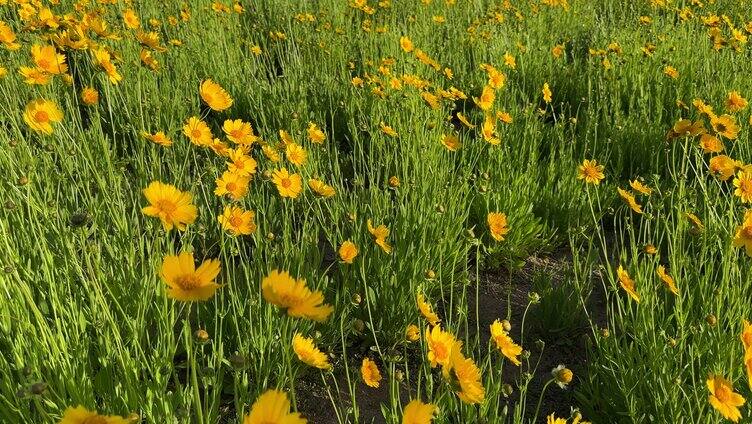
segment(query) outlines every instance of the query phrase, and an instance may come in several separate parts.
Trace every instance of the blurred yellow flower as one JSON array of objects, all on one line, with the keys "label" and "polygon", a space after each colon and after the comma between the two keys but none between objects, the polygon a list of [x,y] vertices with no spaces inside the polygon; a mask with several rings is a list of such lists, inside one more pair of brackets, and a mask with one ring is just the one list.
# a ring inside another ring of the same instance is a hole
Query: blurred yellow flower
[{"label": "blurred yellow flower", "polygon": [[223,111],[232,106],[233,100],[227,91],[218,84],[210,79],[207,79],[200,84],[200,95],[203,101],[214,111]]},{"label": "blurred yellow flower", "polygon": [[487,216],[487,222],[492,238],[497,241],[503,241],[505,236],[509,231],[507,217],[504,213],[494,212],[490,212]]},{"label": "blurred yellow flower", "polygon": [[318,322],[322,322],[326,321],[334,308],[324,303],[324,295],[319,291],[312,292],[306,285],[306,281],[303,279],[294,280],[287,272],[274,270],[269,273],[262,281],[262,295],[266,301],[282,309],[286,309],[288,315],[292,317],[309,319]]},{"label": "blurred yellow flower", "polygon": [[738,226],[736,230],[735,236],[733,242],[733,247],[744,247],[746,252],[748,256],[752,257],[752,210],[746,210],[744,218],[742,225]]},{"label": "blurred yellow flower", "polygon": [[222,129],[229,140],[235,143],[243,145],[250,145],[257,139],[250,124],[238,119],[234,120],[228,119],[224,121]]},{"label": "blurred yellow flower", "polygon": [[307,134],[310,141],[317,144],[322,144],[326,139],[326,134],[314,123],[309,121],[309,125],[307,129]]},{"label": "blurred yellow flower", "polygon": [[308,179],[308,186],[319,196],[327,198],[335,195],[336,193],[335,189],[324,182],[320,180],[316,179]]},{"label": "blurred yellow flower", "polygon": [[351,241],[347,240],[340,245],[338,252],[340,258],[343,262],[348,264],[352,264],[355,258],[358,254],[358,249],[356,245]]},{"label": "blurred yellow flower", "polygon": [[212,297],[220,285],[216,284],[215,280],[221,269],[219,260],[206,260],[196,270],[193,253],[183,252],[178,255],[165,255],[160,274],[167,286],[167,295],[171,298],[182,301],[205,301]]},{"label": "blurred yellow flower", "polygon": [[734,113],[742,110],[746,108],[748,104],[748,102],[745,98],[741,96],[739,92],[735,91],[728,92],[726,103],[726,107],[728,111]]},{"label": "blurred yellow flower", "polygon": [[437,409],[435,405],[429,403],[427,404],[417,399],[416,399],[409,402],[404,408],[403,413],[402,424],[431,424],[434,414]]},{"label": "blurred yellow flower", "polygon": [[373,388],[377,388],[380,386],[380,382],[382,378],[381,374],[375,362],[368,358],[364,358],[362,362],[361,369],[361,375],[366,385]]},{"label": "blurred yellow flower", "polygon": [[502,324],[497,318],[490,326],[490,330],[491,336],[495,344],[501,353],[515,365],[519,366],[521,362],[518,357],[522,352],[522,347],[514,342],[504,329]]},{"label": "blurred yellow flower", "polygon": [[473,360],[464,356],[461,351],[461,343],[456,341],[451,350],[449,362],[442,367],[442,372],[445,378],[449,380],[453,390],[462,402],[470,404],[474,404],[481,403],[485,397],[485,393],[479,369]]},{"label": "blurred yellow flower", "polygon": [[636,199],[635,199],[634,195],[627,191],[617,187],[617,191],[620,196],[630,208],[635,212],[639,214],[643,213],[641,205],[637,203]]},{"label": "blurred yellow flower", "polygon": [[548,82],[544,83],[542,90],[543,98],[543,100],[547,103],[551,103],[552,99],[552,92],[550,88]]},{"label": "blurred yellow flower", "polygon": [[744,405],[745,399],[739,394],[734,392],[732,383],[720,376],[711,374],[707,380],[707,386],[710,393],[708,399],[710,403],[723,417],[736,423],[742,417],[738,407]]},{"label": "blurred yellow flower", "polygon": [[289,162],[299,167],[304,165],[306,161],[307,157],[307,153],[303,147],[293,142],[286,144],[285,151],[286,157]]},{"label": "blurred yellow flower", "polygon": [[76,407],[68,407],[65,411],[61,419],[57,424],[95,424],[99,423],[104,424],[129,424],[131,421],[119,416],[110,416],[100,415],[95,411],[91,411],[81,406]]},{"label": "blurred yellow flower", "polygon": [[66,59],[64,54],[58,54],[54,46],[46,45],[42,46],[34,44],[31,49],[32,58],[37,68],[51,75],[57,75],[67,72],[68,68],[66,64]]},{"label": "blurred yellow flower", "polygon": [[674,295],[678,295],[679,291],[676,285],[674,280],[671,276],[667,274],[663,265],[659,265],[657,269],[657,273],[660,279],[665,285]]},{"label": "blurred yellow flower", "polygon": [[235,236],[242,235],[250,235],[256,231],[255,216],[255,212],[251,210],[245,210],[236,206],[226,206],[220,216],[218,216],[218,221],[224,230],[228,231]]},{"label": "blurred yellow flower", "polygon": [[495,100],[495,91],[491,86],[487,85],[483,89],[479,97],[472,97],[475,103],[481,110],[487,111],[491,109]]},{"label": "blurred yellow flower", "polygon": [[416,341],[420,339],[420,330],[415,324],[411,324],[406,327],[405,334],[405,336],[408,341],[412,342]]},{"label": "blurred yellow flower", "polygon": [[367,221],[367,226],[368,230],[374,238],[375,243],[386,253],[391,253],[392,248],[386,240],[390,233],[389,229],[384,225],[382,224],[376,227],[373,227],[370,218]]},{"label": "blurred yellow flower", "polygon": [[32,101],[26,105],[23,115],[24,122],[33,130],[49,135],[53,133],[53,129],[52,124],[61,122],[63,118],[63,113],[59,108],[55,102],[42,99],[38,99]]},{"label": "blurred yellow flower", "polygon": [[197,210],[196,206],[192,204],[192,197],[190,193],[186,192],[182,192],[172,185],[163,183],[159,181],[154,181],[142,192],[151,205],[142,208],[142,213],[148,216],[154,217],[158,217],[162,222],[164,229],[168,231],[175,227],[181,231],[186,229],[186,225],[194,222],[197,216]]},{"label": "blurred yellow flower", "polygon": [[423,316],[432,326],[436,326],[439,324],[440,320],[437,314],[433,310],[430,304],[426,302],[422,293],[418,291],[416,298],[417,306],[419,310]]},{"label": "blurred yellow flower", "polygon": [[728,139],[732,140],[737,138],[739,132],[739,128],[736,122],[734,117],[730,115],[725,114],[720,116],[711,116],[711,125],[713,129],[718,135]]},{"label": "blurred yellow flower", "polygon": [[735,188],[734,195],[739,197],[743,203],[748,203],[752,202],[752,171],[739,171],[733,181],[733,184]]},{"label": "blurred yellow flower", "polygon": [[81,99],[84,104],[90,106],[97,104],[99,100],[99,93],[94,88],[90,87],[84,87],[81,92]]},{"label": "blurred yellow flower", "polygon": [[427,357],[432,367],[443,366],[449,363],[452,350],[455,346],[455,337],[450,333],[443,330],[437,325],[430,329],[426,328],[425,333],[425,339],[428,350]]},{"label": "blurred yellow flower", "polygon": [[621,286],[629,295],[633,299],[638,303],[640,302],[640,298],[639,294],[635,291],[635,283],[629,275],[627,271],[620,264],[617,270],[617,275],[619,282]]},{"label": "blurred yellow flower", "polygon": [[268,390],[258,397],[251,407],[250,413],[244,417],[243,424],[268,424],[272,423],[279,424],[306,424],[307,420],[301,416],[299,412],[290,412],[291,405],[286,393],[279,390],[272,389]]},{"label": "blurred yellow flower", "polygon": [[297,333],[293,337],[292,347],[299,360],[312,367],[324,370],[329,370],[332,368],[330,363],[329,363],[327,355],[318,349],[311,338],[307,338]]}]

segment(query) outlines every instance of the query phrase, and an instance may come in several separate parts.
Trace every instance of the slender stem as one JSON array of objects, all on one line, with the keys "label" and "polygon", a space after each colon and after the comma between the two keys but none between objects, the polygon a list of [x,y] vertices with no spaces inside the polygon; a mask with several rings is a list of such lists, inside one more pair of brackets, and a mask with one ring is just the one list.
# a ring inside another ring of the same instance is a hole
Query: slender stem
[{"label": "slender stem", "polygon": [[555,381],[556,380],[552,378],[545,384],[542,390],[539,398],[534,416],[532,422],[537,422],[537,419],[540,409],[544,395],[547,388],[551,383]]}]

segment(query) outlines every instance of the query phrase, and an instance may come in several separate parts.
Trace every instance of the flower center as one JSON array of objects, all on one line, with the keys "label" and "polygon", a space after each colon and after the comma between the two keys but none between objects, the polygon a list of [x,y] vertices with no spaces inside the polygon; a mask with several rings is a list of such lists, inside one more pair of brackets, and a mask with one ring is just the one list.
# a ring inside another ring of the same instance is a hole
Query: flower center
[{"label": "flower center", "polygon": [[281,181],[281,185],[285,188],[289,188],[292,184],[291,180],[288,178],[283,178]]},{"label": "flower center", "polygon": [[741,180],[739,188],[742,193],[746,195],[752,195],[752,180]]},{"label": "flower center", "polygon": [[230,218],[229,223],[234,227],[239,227],[242,225],[243,221],[243,220],[240,216],[236,215]]},{"label": "flower center", "polygon": [[161,199],[156,203],[156,207],[168,215],[174,212],[177,208],[177,207],[174,202],[165,199]]},{"label": "flower center", "polygon": [[193,274],[184,274],[176,278],[175,282],[181,289],[186,290],[190,290],[195,289],[200,286],[200,282],[197,277]]},{"label": "flower center", "polygon": [[717,131],[720,133],[726,132],[727,128],[725,124],[721,123],[717,123],[716,126]]},{"label": "flower center", "polygon": [[191,133],[192,137],[197,139],[200,138],[201,138],[202,132],[198,129],[193,129]]},{"label": "flower center", "polygon": [[243,131],[240,129],[235,129],[231,131],[231,136],[235,138],[242,138],[243,136]]},{"label": "flower center", "polygon": [[49,114],[45,111],[39,110],[41,111],[36,111],[34,114],[34,120],[40,123],[45,123],[49,121]]},{"label": "flower center", "polygon": [[721,403],[726,403],[730,398],[730,394],[728,389],[725,386],[715,387],[715,395]]},{"label": "flower center", "polygon": [[752,239],[752,225],[750,226],[745,226],[742,230],[742,237],[749,240]]},{"label": "flower center", "polygon": [[231,182],[226,184],[226,189],[231,192],[235,191],[237,188],[237,184],[233,182]]}]

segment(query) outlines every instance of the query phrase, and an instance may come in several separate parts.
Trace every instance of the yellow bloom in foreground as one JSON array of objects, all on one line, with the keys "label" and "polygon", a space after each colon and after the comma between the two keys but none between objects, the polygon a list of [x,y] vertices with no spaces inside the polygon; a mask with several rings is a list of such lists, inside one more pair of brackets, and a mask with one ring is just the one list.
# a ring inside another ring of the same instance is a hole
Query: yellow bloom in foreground
[{"label": "yellow bloom in foreground", "polygon": [[599,164],[594,160],[586,160],[578,167],[578,179],[581,179],[590,184],[598,185],[605,177],[604,172],[603,174],[604,166]]},{"label": "yellow bloom in foreground", "polygon": [[147,132],[142,132],[141,135],[148,140],[154,143],[162,146],[167,147],[172,146],[173,142],[170,137],[168,137],[163,131],[158,131],[157,133],[151,134]]},{"label": "yellow bloom in foreground", "polygon": [[59,108],[55,102],[42,99],[37,99],[27,104],[24,111],[23,118],[26,123],[32,130],[49,135],[53,133],[52,123],[58,123],[62,121],[63,117],[63,113]]},{"label": "yellow bloom in foreground", "polygon": [[433,416],[436,410],[436,406],[430,403],[426,404],[417,399],[416,399],[409,402],[403,410],[403,415],[402,424],[429,424],[433,421]]},{"label": "yellow bloom in foreground", "polygon": [[331,366],[326,355],[315,346],[313,339],[304,337],[296,332],[293,338],[293,349],[299,359],[306,364],[310,366],[324,370],[330,370]]},{"label": "yellow bloom in foreground", "polygon": [[326,135],[314,122],[309,122],[309,125],[307,129],[307,134],[310,141],[317,144],[322,144],[326,139]]},{"label": "yellow bloom in foreground", "polygon": [[207,79],[200,84],[200,95],[203,101],[214,111],[222,111],[227,109],[232,106],[233,100],[224,88],[210,79]]},{"label": "yellow bloom in foreground", "polygon": [[55,47],[48,45],[42,46],[34,44],[31,48],[31,52],[34,63],[39,69],[49,74],[55,75],[65,73],[68,69],[68,68],[65,62],[65,55],[57,53]]},{"label": "yellow bloom in foreground", "polygon": [[618,279],[622,288],[627,292],[632,299],[639,303],[641,298],[635,289],[635,283],[629,275],[627,271],[623,269],[621,265],[618,266],[617,273]]},{"label": "yellow bloom in foreground", "polygon": [[37,68],[32,68],[23,66],[19,68],[19,73],[23,76],[25,84],[34,85],[45,85],[50,82],[52,76]]},{"label": "yellow bloom in foreground", "polygon": [[295,143],[288,143],[285,148],[285,154],[288,161],[294,165],[299,167],[305,165],[307,158],[307,154],[305,150],[302,146]]},{"label": "yellow bloom in foreground", "polygon": [[748,104],[748,102],[745,98],[741,96],[739,92],[735,91],[730,91],[728,95],[726,102],[726,107],[728,111],[733,112],[737,112],[742,110],[746,108]]},{"label": "yellow bloom in foreground", "polygon": [[487,85],[483,89],[479,97],[474,97],[473,99],[477,106],[482,110],[487,111],[491,109],[495,100],[495,92],[492,87]]},{"label": "yellow bloom in foreground", "polygon": [[194,116],[189,118],[183,128],[183,132],[189,139],[191,143],[201,146],[205,146],[212,143],[213,137],[210,129],[206,123],[198,117]]},{"label": "yellow bloom in foreground", "polygon": [[744,359],[744,364],[746,371],[748,382],[748,384],[750,388],[751,391],[752,389],[752,349],[748,348],[745,352]]},{"label": "yellow bloom in foreground", "polygon": [[290,412],[291,405],[286,393],[281,391],[272,389],[268,390],[256,399],[252,406],[249,414],[244,417],[243,424],[306,424],[307,420],[301,416],[298,412]]},{"label": "yellow bloom in foreground", "polygon": [[361,369],[361,375],[366,385],[370,387],[377,388],[379,387],[382,377],[380,372],[375,362],[368,358],[364,358],[362,362]]},{"label": "yellow bloom in foreground", "polygon": [[431,305],[425,301],[424,297],[422,293],[418,292],[417,295],[417,306],[419,310],[425,319],[433,326],[437,326],[440,321],[438,316],[432,309]]},{"label": "yellow bloom in foreground", "polygon": [[641,204],[640,206],[635,199],[634,195],[618,187],[617,188],[617,192],[627,204],[633,211],[639,214],[643,213]]},{"label": "yellow bloom in foreground", "polygon": [[552,93],[548,83],[546,81],[543,86],[542,90],[543,98],[546,103],[550,103],[552,100]]},{"label": "yellow bloom in foreground", "polygon": [[746,252],[748,256],[752,257],[752,210],[748,210],[745,214],[744,220],[742,225],[738,226],[736,230],[735,236],[733,242],[733,247],[744,247]]},{"label": "yellow bloom in foreground", "polygon": [[81,92],[81,100],[85,105],[90,106],[97,104],[99,100],[99,93],[94,88],[90,87],[84,87]]},{"label": "yellow bloom in foreground", "polygon": [[480,370],[472,359],[466,357],[461,353],[461,342],[455,342],[455,346],[452,348],[449,363],[442,368],[443,375],[451,382],[453,389],[461,401],[465,403],[472,404],[481,403],[485,398],[484,388],[482,384]]},{"label": "yellow bloom in foreground", "polygon": [[185,230],[187,224],[193,223],[197,216],[197,210],[196,206],[192,204],[192,195],[187,192],[183,192],[179,190],[174,186],[157,181],[153,181],[148,187],[143,190],[144,195],[151,205],[142,208],[142,213],[148,216],[157,217],[161,220],[165,230],[169,231],[175,226],[179,230]]},{"label": "yellow bloom in foreground", "polygon": [[733,182],[733,183],[736,188],[733,194],[739,197],[743,203],[748,203],[752,202],[752,171],[740,171],[737,175]]},{"label": "yellow bloom in foreground", "polygon": [[746,351],[752,350],[752,325],[749,321],[745,320],[743,322],[743,330],[740,338]]},{"label": "yellow bloom in foreground", "polygon": [[295,280],[286,272],[282,272],[275,270],[262,280],[262,295],[266,301],[280,308],[287,310],[287,314],[293,317],[310,319],[319,322],[325,322],[333,310],[333,307],[323,303],[324,297],[320,291],[313,292],[307,287],[304,279]]},{"label": "yellow bloom in foreground", "polygon": [[182,301],[205,301],[212,297],[220,285],[215,283],[215,279],[220,271],[220,261],[216,259],[212,260],[206,260],[196,270],[193,253],[187,252],[182,252],[179,256],[169,255],[164,258],[161,270],[161,276],[167,285],[167,295],[171,298]]},{"label": "yellow bloom in foreground", "polygon": [[228,171],[244,176],[249,176],[256,173],[257,163],[252,157],[246,154],[244,149],[240,148],[236,149],[231,149],[227,151],[230,162],[228,162]]},{"label": "yellow bloom in foreground", "polygon": [[711,116],[711,125],[717,134],[730,140],[736,139],[739,132],[739,128],[733,116],[725,114],[720,116]]},{"label": "yellow bloom in foreground", "polygon": [[710,392],[708,399],[710,403],[723,417],[736,423],[742,417],[738,407],[745,403],[745,399],[739,394],[734,392],[732,383],[720,376],[711,374],[708,378],[707,382],[707,386]]},{"label": "yellow bloom in foreground", "polygon": [[664,266],[660,265],[657,269],[657,274],[661,280],[666,286],[674,295],[678,295],[679,291],[676,285],[674,280],[671,276],[666,273]]},{"label": "yellow bloom in foreground", "polygon": [[233,120],[228,119],[224,121],[222,129],[229,140],[235,143],[243,145],[250,145],[257,139],[250,124],[243,121],[241,119]]},{"label": "yellow bloom in foreground", "polygon": [[280,196],[283,197],[296,198],[302,190],[302,180],[299,174],[290,174],[285,167],[273,172],[272,179],[276,186]]},{"label": "yellow bloom in foreground", "polygon": [[223,196],[227,194],[234,200],[239,200],[247,194],[250,180],[250,177],[229,171],[223,173],[221,177],[215,180],[216,186],[214,193],[218,196]]},{"label": "yellow bloom in foreground", "polygon": [[492,212],[487,215],[487,221],[490,231],[492,237],[497,241],[503,241],[505,236],[509,231],[506,215],[504,213]]},{"label": "yellow bloom in foreground", "polygon": [[444,331],[437,325],[430,330],[426,327],[425,334],[426,343],[428,348],[427,358],[430,362],[431,366],[435,367],[439,365],[445,366],[449,363],[451,353],[456,343],[454,336],[450,333]]},{"label": "yellow bloom in foreground", "polygon": [[228,231],[235,236],[242,235],[250,235],[256,231],[255,216],[255,212],[251,210],[245,210],[239,207],[233,206],[226,206],[223,211],[222,215],[218,216],[218,221],[224,230]]},{"label": "yellow bloom in foreground", "polygon": [[367,227],[369,232],[371,233],[375,240],[375,243],[386,253],[391,253],[392,247],[386,242],[386,238],[389,236],[390,232],[386,226],[382,224],[377,227],[373,227],[370,218],[367,222]]},{"label": "yellow bloom in foreground", "polygon": [[358,254],[358,248],[352,241],[348,240],[343,242],[339,248],[338,252],[341,260],[348,264],[352,264],[354,259]]},{"label": "yellow bloom in foreground", "polygon": [[95,411],[90,411],[82,406],[78,406],[76,407],[68,407],[65,411],[63,416],[57,424],[128,424],[130,421],[119,416],[108,416],[100,415]]},{"label": "yellow bloom in foreground", "polygon": [[310,179],[308,182],[308,186],[318,195],[326,198],[334,196],[336,193],[335,189],[322,181],[317,179]]},{"label": "yellow bloom in foreground", "polygon": [[556,414],[552,414],[548,416],[547,417],[546,424],[567,424],[566,419],[562,418],[558,418],[554,415]]},{"label": "yellow bloom in foreground", "polygon": [[522,347],[516,344],[507,333],[504,329],[502,323],[497,319],[491,324],[490,328],[491,336],[500,352],[515,365],[519,366],[521,362],[518,357],[522,352]]},{"label": "yellow bloom in foreground", "polygon": [[718,155],[710,159],[709,164],[709,169],[712,174],[721,180],[725,181],[732,177],[736,171],[737,167],[740,165],[739,162],[725,155]]}]

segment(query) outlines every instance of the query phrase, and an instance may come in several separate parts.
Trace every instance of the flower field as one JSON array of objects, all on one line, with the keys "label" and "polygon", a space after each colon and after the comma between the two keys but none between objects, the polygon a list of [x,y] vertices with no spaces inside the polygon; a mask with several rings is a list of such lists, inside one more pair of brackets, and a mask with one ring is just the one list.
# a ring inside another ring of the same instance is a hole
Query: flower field
[{"label": "flower field", "polygon": [[752,423],[752,105],[752,2],[746,0],[183,0],[0,0],[0,423],[106,424],[497,423]]}]

